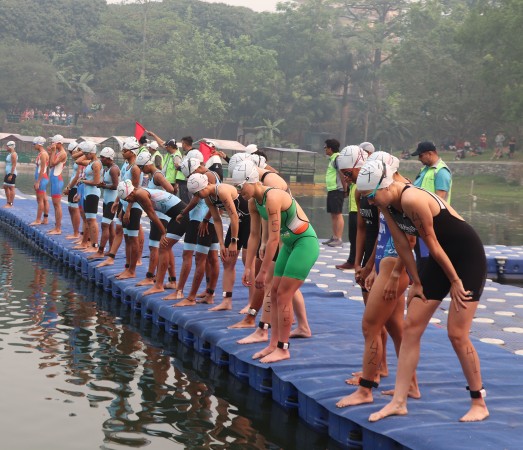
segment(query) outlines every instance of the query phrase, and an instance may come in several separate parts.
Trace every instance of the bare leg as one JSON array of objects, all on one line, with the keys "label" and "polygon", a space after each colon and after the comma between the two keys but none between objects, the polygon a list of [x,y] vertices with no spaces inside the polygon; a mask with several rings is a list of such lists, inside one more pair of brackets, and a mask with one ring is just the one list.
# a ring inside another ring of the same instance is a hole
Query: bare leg
[{"label": "bare leg", "polygon": [[[453,347],[460,362],[464,374],[471,391],[478,391],[483,388],[479,358],[474,346],[469,337],[470,328],[479,302],[471,302],[467,304],[467,309],[461,309],[457,312],[452,304],[449,310],[448,327],[448,335]],[[471,406],[469,410],[460,420],[462,422],[470,422],[481,421],[487,418],[489,414],[484,398],[478,398],[476,399],[471,399]]]},{"label": "bare leg", "polygon": [[164,292],[164,282],[165,276],[167,272],[168,267],[170,258],[169,254],[172,254],[172,248],[177,241],[173,239],[168,239],[168,243],[167,247],[160,246],[159,261],[156,277],[155,285],[144,292],[143,295],[148,295],[161,292]]},{"label": "bare leg", "polygon": [[[149,262],[147,275],[155,274],[159,259],[159,247],[149,247],[150,252],[149,257]],[[154,285],[154,277],[146,276],[146,278],[137,283],[136,282],[136,286],[147,286]]]},{"label": "bare leg", "polygon": [[[237,256],[232,258],[230,257],[226,258],[223,262],[224,271],[223,280],[223,291],[232,293],[235,280],[236,276],[236,266]],[[232,297],[223,297],[222,302],[209,310],[211,311],[232,310]]]},{"label": "bare leg", "polygon": [[398,359],[398,366],[394,394],[391,402],[384,407],[378,412],[370,415],[369,421],[374,422],[382,419],[391,415],[405,415],[408,413],[407,406],[407,399],[410,388],[410,384],[419,360],[421,337],[431,317],[440,304],[440,302],[432,300],[425,302],[414,298],[407,311],[407,316],[405,322],[402,342]]},{"label": "bare leg", "polygon": [[55,216],[55,226],[51,231],[50,229],[49,234],[61,234],[62,211],[61,204],[61,196],[53,196],[52,199],[52,203],[54,208]]},{"label": "bare leg", "polygon": [[[271,294],[272,303],[271,312],[277,310],[277,321],[271,323],[273,330],[273,335],[278,335],[278,342],[288,343],[293,317],[292,298],[294,294],[303,284],[303,280],[286,277],[274,277],[273,288]],[[288,349],[276,348],[269,354],[261,359],[260,362],[265,363],[271,363],[290,358],[290,353]]]},{"label": "bare leg", "polygon": [[194,252],[191,250],[184,250],[182,254],[182,265],[176,289],[183,292],[186,283],[191,271],[192,267],[192,263]]},{"label": "bare leg", "polygon": [[293,330],[290,334],[290,338],[308,338],[312,336],[312,334],[308,323],[305,305],[304,298],[300,290],[297,290],[294,294],[292,300],[293,307],[297,320],[298,324],[297,328]]}]

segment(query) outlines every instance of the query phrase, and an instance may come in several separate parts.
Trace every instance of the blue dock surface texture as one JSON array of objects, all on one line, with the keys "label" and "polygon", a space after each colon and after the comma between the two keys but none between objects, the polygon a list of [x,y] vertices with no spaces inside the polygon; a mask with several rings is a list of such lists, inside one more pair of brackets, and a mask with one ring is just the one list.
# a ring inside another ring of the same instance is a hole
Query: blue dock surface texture
[{"label": "blue dock surface texture", "polygon": [[[317,431],[325,433],[343,446],[352,449],[520,449],[523,426],[523,289],[487,282],[471,332],[480,358],[490,417],[484,422],[463,424],[457,421],[469,408],[470,400],[459,364],[446,335],[446,321],[450,300],[445,298],[423,337],[418,376],[422,399],[409,401],[407,416],[389,418],[376,423],[367,422],[368,416],[386,404],[390,398],[375,392],[375,403],[338,410],[334,404],[342,397],[355,390],[344,381],[361,367],[363,344],[361,321],[363,310],[361,291],[354,283],[353,271],[338,271],[333,266],[345,260],[349,251],[345,248],[322,248],[320,256],[302,290],[313,335],[312,339],[295,339],[291,341],[291,359],[270,365],[264,365],[252,359],[252,354],[263,348],[265,344],[238,345],[235,341],[251,333],[253,329],[226,329],[241,319],[237,311],[247,303],[247,289],[241,286],[241,268],[238,272],[235,288],[233,311],[210,312],[207,305],[172,309],[173,301],[161,301],[162,294],[142,297],[143,288],[134,287],[135,282],[145,277],[147,258],[138,270],[137,279],[120,281],[113,277],[123,269],[123,244],[114,266],[95,269],[96,262],[87,262],[86,255],[71,249],[72,243],[64,238],[71,230],[65,203],[62,236],[46,236],[54,221],[52,206],[49,217],[51,225],[32,227],[28,225],[36,215],[36,202],[34,197],[18,194],[13,208],[0,210],[0,219],[6,227],[22,239],[32,243],[51,256],[74,268],[84,277],[113,294],[114,302],[124,303],[185,344],[204,355],[256,390],[267,394],[285,409],[296,409],[301,419]],[[388,355],[390,376],[381,380],[380,389],[393,389],[396,370],[396,358],[389,338]],[[522,257],[523,249],[492,246],[486,252],[499,256],[508,255],[506,266]],[[182,243],[175,246],[177,270],[181,267]]]}]

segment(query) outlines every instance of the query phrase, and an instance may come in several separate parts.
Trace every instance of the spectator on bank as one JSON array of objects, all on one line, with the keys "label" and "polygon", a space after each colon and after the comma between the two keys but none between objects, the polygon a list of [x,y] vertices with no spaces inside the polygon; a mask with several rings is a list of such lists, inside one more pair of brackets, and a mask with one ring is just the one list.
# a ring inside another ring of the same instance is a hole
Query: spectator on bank
[{"label": "spectator on bank", "polygon": [[509,141],[508,144],[509,149],[509,153],[508,155],[510,159],[514,158],[515,153],[516,149],[516,141],[515,137],[512,136]]}]

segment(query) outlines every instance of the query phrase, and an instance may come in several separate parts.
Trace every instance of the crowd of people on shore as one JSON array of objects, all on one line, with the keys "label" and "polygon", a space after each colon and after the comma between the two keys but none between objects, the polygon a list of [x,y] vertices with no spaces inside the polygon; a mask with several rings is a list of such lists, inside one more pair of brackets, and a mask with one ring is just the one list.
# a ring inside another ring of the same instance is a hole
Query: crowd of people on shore
[{"label": "crowd of people on shore", "polygon": [[[62,234],[62,196],[67,196],[72,233],[66,236],[78,250],[88,253],[87,259],[100,259],[99,268],[120,263],[115,257],[123,241],[126,259],[116,279],[135,279],[137,265],[141,265],[145,238],[140,219],[145,215],[150,219],[148,268],[144,279],[136,281],[145,296],[170,291],[162,299],[175,301],[172,307],[190,307],[199,303],[211,305],[210,311],[231,310],[239,255],[243,263],[242,284],[249,290],[249,302],[242,310],[244,317],[231,328],[256,328],[237,344],[268,343],[252,357],[263,363],[275,363],[290,358],[290,339],[312,337],[301,287],[320,254],[320,244],[310,221],[292,194],[286,181],[268,163],[266,155],[253,144],[229,158],[208,140],[209,154],[194,148],[192,137],[164,140],[150,130],[138,140],[130,136],[121,145],[122,167],[115,165],[115,149],[107,147],[100,150],[93,141],[72,142],[65,147],[62,135],[34,138],[37,215],[31,226],[49,223],[48,184],[54,211],[54,226],[48,234]],[[329,160],[326,179],[330,194],[327,199],[334,235],[322,245],[340,246],[343,217],[340,228],[338,208],[348,198],[353,220],[349,222],[350,257],[339,269],[354,269],[355,280],[361,287],[366,305],[361,323],[365,342],[361,370],[345,381],[357,389],[337,402],[339,408],[373,402],[372,390],[379,386],[380,377],[388,374],[385,346],[387,335],[391,335],[398,358],[396,383],[390,403],[369,417],[370,422],[407,413],[407,399],[421,397],[415,371],[419,360],[421,336],[444,297],[450,292],[451,304],[448,321],[448,336],[460,363],[471,398],[471,407],[460,421],[480,421],[488,417],[478,355],[468,335],[486,279],[486,257],[479,236],[450,205],[452,176],[432,142],[421,142],[413,154],[424,166],[413,183],[399,173],[400,161],[389,153],[376,151],[370,142],[340,148],[337,139],[326,139],[324,148]],[[8,152],[4,185],[7,201],[5,207],[13,208],[17,158],[15,142],[5,144]],[[173,247],[183,238],[182,266],[177,275]],[[65,183],[62,174],[69,157],[74,163],[70,179]],[[214,302],[222,262],[222,301]],[[224,180],[223,161],[228,163],[228,180]],[[229,225],[225,233],[223,215],[227,214]],[[98,220],[100,199],[103,219]],[[187,290],[193,263],[195,268]]]}]

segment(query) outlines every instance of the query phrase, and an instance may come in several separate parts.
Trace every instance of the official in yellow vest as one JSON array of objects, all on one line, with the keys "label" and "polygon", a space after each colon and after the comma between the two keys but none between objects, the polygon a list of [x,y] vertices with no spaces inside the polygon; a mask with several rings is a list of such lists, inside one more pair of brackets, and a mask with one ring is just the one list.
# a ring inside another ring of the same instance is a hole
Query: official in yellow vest
[{"label": "official in yellow vest", "polygon": [[340,144],[336,139],[326,139],[324,147],[325,153],[329,160],[326,172],[327,202],[327,212],[331,214],[332,228],[332,237],[328,240],[322,243],[331,247],[342,246],[342,237],[344,226],[344,219],[342,215],[343,206],[347,193],[347,188],[345,180],[341,175],[336,164],[336,160],[339,156]]},{"label": "official in yellow vest", "polygon": [[[410,155],[417,156],[424,167],[420,171],[413,184],[437,195],[450,204],[451,199],[452,175],[448,167],[439,156],[434,143],[427,141],[419,143],[416,151]],[[416,259],[419,273],[421,274],[424,268],[427,259],[429,255],[429,250],[422,240],[418,239],[415,248]]]}]

